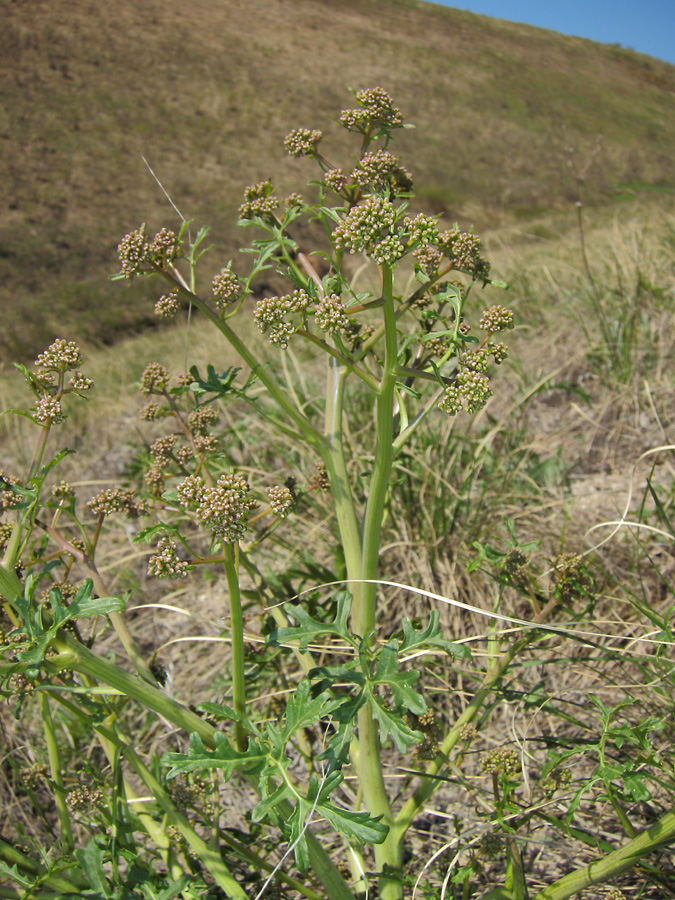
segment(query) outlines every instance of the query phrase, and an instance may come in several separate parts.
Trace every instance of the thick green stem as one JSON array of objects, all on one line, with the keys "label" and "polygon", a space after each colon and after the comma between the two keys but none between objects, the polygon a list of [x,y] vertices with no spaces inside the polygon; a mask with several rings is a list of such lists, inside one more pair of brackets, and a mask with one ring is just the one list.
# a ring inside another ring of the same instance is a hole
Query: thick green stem
[{"label": "thick green stem", "polygon": [[54,799],[58,818],[61,843],[66,852],[71,852],[74,846],[74,842],[70,822],[70,813],[65,801],[66,795],[61,769],[60,754],[57,742],[47,694],[43,691],[38,691],[38,701],[46,740],[51,778],[54,784]]},{"label": "thick green stem", "polygon": [[675,812],[671,811],[660,818],[656,823],[619,849],[609,854],[603,859],[583,867],[565,876],[537,893],[534,900],[564,900],[594,885],[611,881],[637,864],[642,857],[651,852],[675,842]]},{"label": "thick green stem", "polygon": [[235,739],[236,747],[239,752],[244,752],[248,746],[247,733],[243,721],[246,717],[246,698],[244,664],[244,657],[243,618],[239,583],[238,562],[238,546],[229,543],[224,545],[224,562],[228,586],[230,605],[230,626],[232,663],[233,706],[240,719],[235,725]]},{"label": "thick green stem", "polygon": [[[362,556],[359,524],[355,508],[344,452],[343,417],[344,393],[348,369],[331,356],[328,361],[328,372],[325,417],[325,449],[322,455],[328,474],[347,569],[348,577],[361,579]],[[360,593],[361,584],[350,585],[355,597]]]},{"label": "thick green stem", "polygon": [[[378,574],[382,523],[394,456],[393,449],[393,427],[397,356],[396,317],[393,296],[392,269],[387,264],[381,267],[384,304],[385,348],[384,368],[377,399],[377,436],[374,465],[364,519],[362,537],[363,554],[361,578],[369,580],[377,579]],[[402,848],[396,838],[392,808],[384,780],[378,729],[370,704],[366,704],[358,712],[358,768],[360,784],[368,811],[374,816],[380,816],[390,830],[385,842],[374,846],[378,872],[386,865],[399,872],[402,865]],[[354,604],[353,619],[353,630],[362,636],[372,633],[376,623],[376,584],[364,582]],[[379,889],[381,900],[398,900],[402,895],[402,885],[397,881],[380,876]]]}]

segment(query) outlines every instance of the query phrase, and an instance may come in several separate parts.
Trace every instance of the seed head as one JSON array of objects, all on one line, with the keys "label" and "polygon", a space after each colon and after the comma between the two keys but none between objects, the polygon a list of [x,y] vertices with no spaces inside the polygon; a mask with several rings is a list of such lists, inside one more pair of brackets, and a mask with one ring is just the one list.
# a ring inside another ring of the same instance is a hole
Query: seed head
[{"label": "seed head", "polygon": [[404,222],[405,230],[411,242],[424,246],[435,242],[438,238],[438,224],[436,219],[423,213],[419,213],[415,218],[405,217]]},{"label": "seed head", "polygon": [[247,527],[249,511],[258,505],[257,501],[247,495],[250,489],[248,481],[231,473],[221,476],[214,487],[206,487],[199,476],[189,476],[177,489],[182,504],[187,508],[196,506],[196,516],[211,529],[214,535],[227,543],[235,543],[242,537]]},{"label": "seed head", "polygon": [[161,417],[163,413],[159,403],[152,401],[142,408],[139,415],[142,420],[149,421],[154,421]]},{"label": "seed head", "polygon": [[70,484],[63,480],[52,487],[52,495],[54,499],[61,501],[69,501],[75,497],[75,493]]},{"label": "seed head", "polygon": [[488,351],[484,348],[466,351],[462,358],[462,364],[464,368],[471,372],[482,373],[487,370],[488,360]]},{"label": "seed head", "polygon": [[284,205],[288,210],[293,209],[301,207],[305,204],[302,195],[297,192],[293,192],[284,199]]},{"label": "seed head", "polygon": [[166,465],[170,462],[173,455],[173,449],[177,441],[177,435],[168,435],[157,438],[150,448],[150,454],[158,465]]},{"label": "seed head", "polygon": [[417,248],[413,251],[413,255],[419,268],[424,275],[431,277],[437,273],[442,259],[442,253],[438,248],[432,245],[425,245]]}]

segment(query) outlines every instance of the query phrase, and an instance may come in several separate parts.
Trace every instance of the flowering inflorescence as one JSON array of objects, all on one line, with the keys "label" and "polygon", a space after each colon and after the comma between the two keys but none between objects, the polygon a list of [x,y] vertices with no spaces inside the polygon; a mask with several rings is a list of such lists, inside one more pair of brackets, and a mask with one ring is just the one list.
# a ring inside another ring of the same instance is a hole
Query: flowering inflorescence
[{"label": "flowering inflorescence", "polygon": [[137,518],[148,514],[147,503],[143,498],[139,498],[133,489],[104,489],[88,501],[86,505],[93,513],[103,516],[118,512],[122,512],[130,518]]},{"label": "flowering inflorescence", "polygon": [[214,535],[226,543],[234,543],[241,539],[247,527],[249,511],[257,507],[259,502],[249,496],[250,486],[245,478],[230,473],[220,477],[214,487],[207,487],[200,476],[194,475],[189,476],[176,488],[182,506],[187,510],[194,510],[198,519],[208,526]]},{"label": "flowering inflorescence", "polygon": [[141,376],[140,387],[142,393],[146,395],[157,394],[164,394],[167,388],[169,379],[169,372],[164,366],[156,362],[152,362],[146,367]]},{"label": "flowering inflorescence", "polygon": [[363,188],[367,187],[377,193],[389,190],[396,194],[410,191],[413,183],[411,174],[401,165],[397,157],[389,152],[379,148],[377,151],[366,153],[359,161],[352,173],[353,180]]},{"label": "flowering inflorescence", "polygon": [[212,295],[219,309],[223,310],[237,299],[240,293],[240,284],[238,278],[228,265],[226,268],[222,269],[220,273],[215,276],[212,282]]},{"label": "flowering inflorescence", "polygon": [[387,198],[371,196],[367,198],[361,203],[353,207],[334,231],[333,236],[334,242],[337,249],[347,249],[353,252],[361,251],[370,252],[382,241],[383,231],[388,230],[395,222],[395,210],[393,205]]},{"label": "flowering inflorescence", "polygon": [[291,131],[286,137],[284,143],[285,148],[290,155],[294,157],[316,155],[317,147],[323,136],[322,131],[299,128]]},{"label": "flowering inflorescence", "polygon": [[244,193],[244,201],[239,208],[239,215],[241,219],[246,219],[263,218],[272,215],[279,205],[278,199],[272,196],[274,188],[269,179],[246,187]]},{"label": "flowering inflorescence", "polygon": [[177,314],[180,308],[180,303],[178,297],[178,288],[174,288],[170,293],[161,296],[157,301],[154,308],[155,315],[161,318],[171,319]]},{"label": "flowering inflorescence", "polygon": [[157,232],[152,240],[148,241],[145,234],[145,226],[141,224],[140,228],[126,234],[118,246],[117,250],[121,265],[121,274],[130,279],[139,274],[146,274],[154,271],[159,268],[163,270],[169,267],[181,254],[181,242],[175,232],[164,227]]},{"label": "flowering inflorescence", "polygon": [[490,334],[514,328],[514,318],[512,310],[504,308],[502,305],[496,305],[484,312],[479,322],[479,327]]},{"label": "flowering inflorescence", "polygon": [[310,295],[302,289],[297,289],[290,294],[279,297],[275,296],[262,298],[257,304],[254,313],[254,320],[263,334],[269,330],[269,341],[286,350],[291,335],[295,332],[295,326],[287,319],[294,314],[304,314],[313,301]]},{"label": "flowering inflorescence", "polygon": [[272,486],[267,491],[267,495],[270,507],[274,515],[280,518],[285,518],[288,514],[294,502],[294,498],[292,492],[288,486]]},{"label": "flowering inflorescence", "polygon": [[480,763],[482,772],[486,774],[492,774],[503,773],[507,775],[513,775],[520,769],[520,763],[517,751],[513,747],[503,746],[491,750],[482,755]]},{"label": "flowering inflorescence", "polygon": [[376,129],[387,129],[403,127],[403,117],[399,109],[395,107],[389,94],[380,87],[376,87],[368,89],[360,90],[354,94],[359,105],[358,109],[343,110],[340,117],[340,122],[347,130],[367,134]]},{"label": "flowering inflorescence", "polygon": [[182,578],[187,576],[189,569],[188,563],[177,556],[177,544],[166,535],[160,539],[157,546],[157,552],[151,556],[148,562],[148,575],[155,576],[159,578]]}]

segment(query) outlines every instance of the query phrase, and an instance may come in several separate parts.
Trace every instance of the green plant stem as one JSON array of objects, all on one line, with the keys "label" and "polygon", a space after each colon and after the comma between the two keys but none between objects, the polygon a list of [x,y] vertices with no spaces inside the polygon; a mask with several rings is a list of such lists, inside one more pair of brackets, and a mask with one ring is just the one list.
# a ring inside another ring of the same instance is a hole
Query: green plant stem
[{"label": "green plant stem", "polygon": [[70,813],[65,801],[66,793],[62,777],[60,757],[53,721],[49,705],[49,699],[45,691],[38,691],[38,702],[45,735],[51,778],[54,784],[54,799],[59,825],[59,832],[63,849],[67,852],[73,852],[74,842],[70,822]]},{"label": "green plant stem", "polygon": [[405,803],[396,817],[395,829],[398,840],[402,843],[405,835],[413,820],[422,806],[432,795],[440,783],[435,777],[445,767],[448,755],[460,739],[460,733],[463,726],[470,723],[476,717],[496,683],[501,677],[515,658],[532,638],[528,636],[511,646],[497,663],[486,672],[482,682],[471,702],[456,721],[442,742],[437,757],[427,767],[418,787]]},{"label": "green plant stem", "polygon": [[[326,398],[324,436],[325,440],[325,451],[322,456],[329,478],[348,575],[357,579],[361,578],[362,553],[359,522],[357,517],[345,459],[343,425],[344,394],[348,369],[331,356],[328,360],[328,370]],[[355,599],[361,588],[359,584],[353,584],[352,589]]]},{"label": "green plant stem", "polygon": [[581,868],[563,877],[536,894],[534,900],[563,900],[576,894],[595,884],[605,883],[614,879],[637,864],[642,857],[649,853],[672,844],[675,840],[675,810],[663,815],[654,825],[642,832],[622,847],[609,854],[602,859]]},{"label": "green plant stem", "polygon": [[265,387],[277,405],[294,423],[302,434],[303,439],[317,450],[321,450],[321,437],[305,416],[291,402],[269,374],[266,368],[249,349],[232,328],[211,309],[209,305],[187,287],[177,270],[173,269],[171,274],[160,272],[164,277],[168,277],[171,283],[178,286],[181,293],[213,323]]},{"label": "green plant stem", "polygon": [[[61,633],[52,642],[53,647],[60,655],[45,662],[45,670],[57,672],[62,668],[71,669],[105,683],[119,690],[188,733],[197,733],[208,748],[215,749],[215,728],[195,713],[170,698],[159,689],[126,672],[115,665],[99,657],[67,634]],[[331,900],[355,900],[354,896],[337,868],[314,834],[307,830],[306,835],[311,866]],[[292,810],[289,803],[282,803],[279,808],[283,816],[290,817]]]},{"label": "green plant stem", "polygon": [[[378,575],[382,522],[394,455],[393,450],[393,418],[395,395],[397,352],[396,318],[394,306],[392,268],[385,264],[381,268],[385,337],[384,369],[377,400],[377,434],[374,466],[362,529],[363,557],[360,578],[373,581]],[[375,858],[378,872],[386,865],[399,872],[402,865],[402,845],[396,840],[393,812],[384,780],[378,727],[369,702],[358,711],[358,775],[366,806],[371,815],[380,817],[390,830],[385,842],[375,845]],[[352,619],[354,632],[364,637],[372,634],[376,623],[376,583],[364,583],[354,601]],[[403,895],[401,882],[382,876],[379,880],[379,893],[381,900],[397,900]]]},{"label": "green plant stem", "polygon": [[[49,875],[43,865],[38,863],[0,838],[0,859],[12,866],[17,866],[17,870],[28,874],[36,879],[40,878],[45,886],[59,892],[58,897],[63,893],[71,893],[79,895],[80,891],[88,887],[88,883],[75,868],[66,877],[63,872],[56,875]],[[24,897],[26,893],[22,892],[20,896]]]},{"label": "green plant stem", "polygon": [[246,691],[245,686],[243,620],[238,568],[238,546],[226,542],[224,546],[224,563],[228,587],[230,606],[230,628],[232,655],[232,671],[233,701],[234,709],[240,718],[235,724],[235,739],[236,749],[240,752],[244,752],[248,746],[247,732],[242,720],[246,719]]},{"label": "green plant stem", "polygon": [[177,809],[170,796],[143,763],[141,759],[129,745],[122,743],[115,733],[99,725],[95,730],[110,743],[120,747],[121,753],[151,793],[154,799],[166,814],[170,822],[176,827],[200,861],[207,867],[217,884],[225,891],[228,898],[246,900],[246,892],[230,873],[219,853],[211,849],[208,845],[193,829],[184,815]]}]

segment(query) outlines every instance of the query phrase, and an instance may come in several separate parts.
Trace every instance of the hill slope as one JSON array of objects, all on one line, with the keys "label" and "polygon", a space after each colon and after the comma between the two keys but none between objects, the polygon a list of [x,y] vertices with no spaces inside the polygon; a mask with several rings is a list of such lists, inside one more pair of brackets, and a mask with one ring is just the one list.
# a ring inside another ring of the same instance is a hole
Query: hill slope
[{"label": "hill slope", "polygon": [[[137,287],[125,292],[105,282],[116,263],[115,246],[122,234],[146,218],[150,225],[175,224],[177,219],[140,158],[145,156],[185,216],[213,225],[217,259],[228,258],[241,241],[233,226],[243,185],[271,175],[283,190],[299,189],[314,173],[309,165],[284,156],[282,138],[293,126],[319,127],[343,140],[327,117],[350,103],[346,88],[382,84],[418,130],[405,133],[396,146],[415,177],[421,204],[480,227],[532,214],[571,200],[574,167],[582,165],[601,132],[605,149],[593,172],[592,191],[606,197],[620,184],[675,185],[675,67],[635,53],[545,31],[409,0],[194,0],[189,13],[177,0],[119,0],[114,4],[75,0],[66,6],[45,0],[2,2],[5,27],[0,73],[2,114],[0,166],[0,306],[3,314],[2,357],[31,355],[55,335],[108,341],[152,322],[151,308]],[[578,151],[572,169],[566,166],[565,148],[571,144]]]}]

